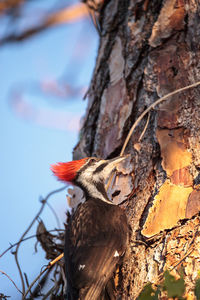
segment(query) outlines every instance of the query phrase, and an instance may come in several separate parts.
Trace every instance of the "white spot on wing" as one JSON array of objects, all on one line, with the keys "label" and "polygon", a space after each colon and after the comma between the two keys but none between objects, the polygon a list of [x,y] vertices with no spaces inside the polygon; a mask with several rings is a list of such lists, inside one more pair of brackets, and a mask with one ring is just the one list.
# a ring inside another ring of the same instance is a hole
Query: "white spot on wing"
[{"label": "white spot on wing", "polygon": [[119,254],[117,250],[116,250],[114,254],[114,257],[119,257]]},{"label": "white spot on wing", "polygon": [[81,265],[80,263],[79,267],[79,271],[84,269],[85,267],[85,265]]}]

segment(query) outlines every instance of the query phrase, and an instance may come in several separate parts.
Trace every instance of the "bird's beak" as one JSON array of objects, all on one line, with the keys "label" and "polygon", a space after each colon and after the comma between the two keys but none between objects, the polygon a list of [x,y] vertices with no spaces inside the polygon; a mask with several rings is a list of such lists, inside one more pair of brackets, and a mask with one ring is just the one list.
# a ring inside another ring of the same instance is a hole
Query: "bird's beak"
[{"label": "bird's beak", "polygon": [[129,156],[127,155],[122,155],[124,156],[119,156],[109,160],[106,160],[111,167],[111,165],[115,166],[120,162],[127,158]]},{"label": "bird's beak", "polygon": [[125,156],[119,156],[115,158],[109,160],[105,160],[105,161],[107,164],[104,168],[104,177],[105,175],[108,176],[119,163],[124,160],[129,156],[127,155],[123,155]]}]

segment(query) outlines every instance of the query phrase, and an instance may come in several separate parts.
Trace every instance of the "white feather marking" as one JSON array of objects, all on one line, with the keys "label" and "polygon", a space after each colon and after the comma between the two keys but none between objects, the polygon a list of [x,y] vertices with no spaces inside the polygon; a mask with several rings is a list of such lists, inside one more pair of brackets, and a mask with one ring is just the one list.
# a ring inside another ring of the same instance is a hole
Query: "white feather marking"
[{"label": "white feather marking", "polygon": [[119,254],[117,250],[116,250],[114,254],[114,257],[119,257]]},{"label": "white feather marking", "polygon": [[79,267],[79,271],[84,269],[85,267],[85,265],[81,265],[80,263]]}]

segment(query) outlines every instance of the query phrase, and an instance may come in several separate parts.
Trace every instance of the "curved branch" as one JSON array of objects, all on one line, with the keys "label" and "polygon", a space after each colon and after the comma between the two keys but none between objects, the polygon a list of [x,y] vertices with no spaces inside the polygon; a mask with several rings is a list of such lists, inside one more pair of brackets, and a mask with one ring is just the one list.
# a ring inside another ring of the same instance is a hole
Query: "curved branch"
[{"label": "curved branch", "polygon": [[22,294],[22,293],[17,286],[10,276],[6,273],[4,271],[0,270],[0,274],[1,273],[7,277],[13,284],[18,291],[19,292]]},{"label": "curved branch", "polygon": [[25,236],[30,230],[35,222],[38,218],[42,212],[49,198],[53,195],[64,190],[67,187],[65,186],[63,187],[58,189],[51,192],[41,201],[42,203],[41,207],[36,215],[26,230],[21,237],[16,248],[15,255],[15,259],[18,270],[20,276],[22,287],[22,291],[24,295],[25,292],[25,285],[23,276],[20,265],[19,266],[18,253],[20,245],[23,240]]},{"label": "curved branch", "polygon": [[158,105],[165,100],[171,96],[172,96],[179,93],[191,88],[196,87],[199,85],[200,85],[200,81],[197,82],[192,84],[176,90],[160,98],[153,103],[145,110],[143,112],[139,117],[134,123],[131,128],[127,136],[121,151],[120,154],[120,156],[123,155],[126,147],[135,128],[136,128],[139,123],[148,112],[156,106]]},{"label": "curved branch", "polygon": [[[0,254],[0,258],[4,256],[10,249],[11,251],[11,249],[19,244],[19,242],[17,242],[13,244],[5,250]],[[38,233],[37,235],[35,234],[30,236],[26,238],[25,238],[22,240],[20,241],[23,242],[33,238],[37,237]],[[62,229],[54,229],[52,230],[48,230],[49,233],[54,232],[63,232],[66,230]],[[44,234],[42,233],[40,234],[38,235],[41,236]]]}]

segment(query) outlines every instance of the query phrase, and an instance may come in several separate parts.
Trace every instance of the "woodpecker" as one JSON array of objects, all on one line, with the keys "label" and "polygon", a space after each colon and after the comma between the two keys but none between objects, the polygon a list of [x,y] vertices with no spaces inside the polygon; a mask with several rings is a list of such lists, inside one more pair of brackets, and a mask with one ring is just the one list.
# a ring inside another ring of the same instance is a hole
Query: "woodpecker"
[{"label": "woodpecker", "polygon": [[129,233],[129,229],[125,212],[118,206],[114,204],[109,200],[105,187],[105,181],[117,164],[127,157],[119,157],[109,160],[105,160],[92,157],[90,158],[84,158],[76,161],[60,163],[51,166],[51,170],[59,180],[77,185],[82,189],[85,195],[86,201],[78,205],[76,211],[72,214],[66,227],[64,251],[66,273],[67,285],[67,300],[84,300],[115,299],[114,294],[114,289],[110,288],[112,279],[117,266],[121,261],[127,246]]}]

